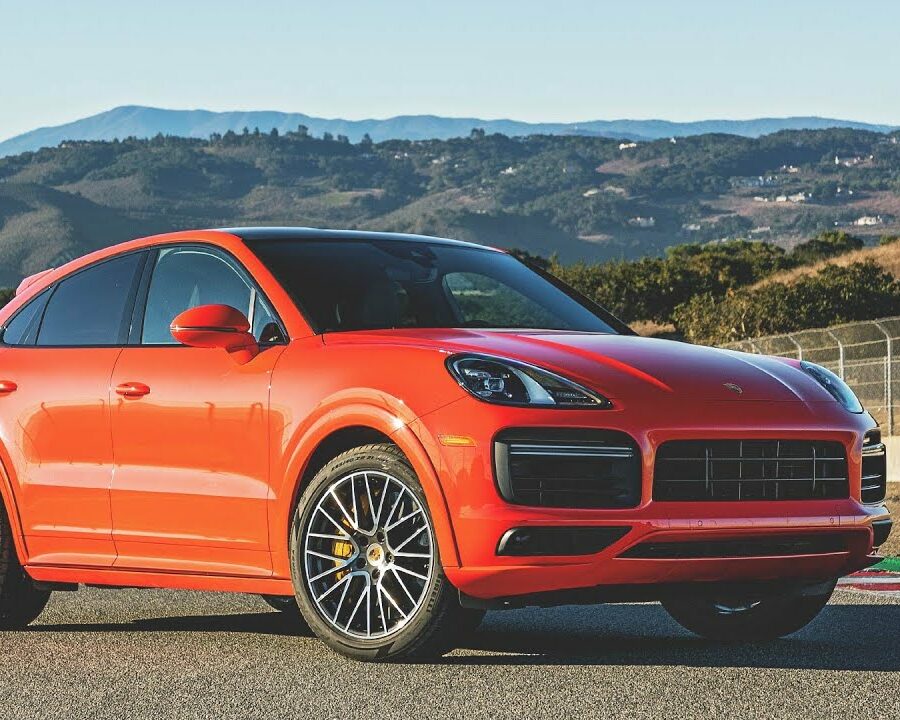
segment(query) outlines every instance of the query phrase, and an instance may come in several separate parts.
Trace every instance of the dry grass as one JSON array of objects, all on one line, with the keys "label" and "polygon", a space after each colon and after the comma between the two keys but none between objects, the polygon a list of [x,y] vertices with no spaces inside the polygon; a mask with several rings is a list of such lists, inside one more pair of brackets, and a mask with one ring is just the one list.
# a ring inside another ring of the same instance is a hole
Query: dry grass
[{"label": "dry grass", "polygon": [[757,288],[772,283],[791,283],[804,276],[816,274],[826,265],[846,266],[853,263],[872,260],[882,268],[896,277],[900,277],[900,241],[888,245],[865,248],[835,258],[777,273],[755,284],[752,288]]},{"label": "dry grass", "polygon": [[[887,506],[890,510],[896,525],[898,516],[900,516],[900,488],[897,483],[890,483],[888,486],[888,495],[886,501]],[[887,556],[900,556],[900,527],[896,526],[885,544],[880,547],[880,554]]]},{"label": "dry grass", "polygon": [[669,158],[656,158],[644,161],[639,161],[633,158],[627,157],[621,157],[606,162],[596,167],[596,172],[603,174],[622,175],[634,175],[647,168],[654,167],[666,167],[670,165]]},{"label": "dry grass", "polygon": [[629,326],[639,335],[646,337],[671,337],[676,331],[675,326],[669,323],[658,323],[654,321],[645,320],[629,323]]}]

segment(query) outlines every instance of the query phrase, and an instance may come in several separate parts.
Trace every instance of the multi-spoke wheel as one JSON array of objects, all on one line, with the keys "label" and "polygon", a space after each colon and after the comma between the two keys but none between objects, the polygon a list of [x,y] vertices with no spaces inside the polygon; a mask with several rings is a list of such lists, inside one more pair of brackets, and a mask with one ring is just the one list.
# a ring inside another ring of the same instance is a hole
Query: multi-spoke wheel
[{"label": "multi-spoke wheel", "polygon": [[299,501],[292,534],[292,566],[300,608],[313,630],[337,651],[361,659],[385,659],[446,651],[453,624],[464,613],[441,570],[431,518],[421,486],[407,461],[394,445],[375,445],[354,449],[336,458],[317,474]]}]

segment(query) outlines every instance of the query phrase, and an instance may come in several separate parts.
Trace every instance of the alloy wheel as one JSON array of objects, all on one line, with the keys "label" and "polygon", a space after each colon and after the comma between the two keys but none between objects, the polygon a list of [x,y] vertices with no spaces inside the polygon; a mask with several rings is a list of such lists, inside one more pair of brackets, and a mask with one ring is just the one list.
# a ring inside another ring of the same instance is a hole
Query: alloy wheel
[{"label": "alloy wheel", "polygon": [[435,567],[433,535],[427,512],[422,503],[404,482],[389,474],[377,471],[361,471],[349,474],[330,484],[320,496],[306,524],[303,540],[303,563],[307,588],[317,612],[340,633],[359,639],[379,639],[395,634],[403,628],[423,605]]}]

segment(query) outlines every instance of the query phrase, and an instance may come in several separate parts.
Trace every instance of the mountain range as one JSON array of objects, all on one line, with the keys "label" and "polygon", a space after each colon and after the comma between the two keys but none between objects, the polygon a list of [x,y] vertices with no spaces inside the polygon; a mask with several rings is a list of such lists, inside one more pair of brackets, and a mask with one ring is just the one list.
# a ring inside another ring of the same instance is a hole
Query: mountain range
[{"label": "mountain range", "polygon": [[884,133],[898,128],[891,126],[813,116],[738,120],[705,120],[693,122],[677,122],[653,119],[643,120],[599,120],[571,123],[534,123],[505,119],[456,118],[431,115],[407,115],[381,119],[346,120],[315,117],[306,114],[269,111],[245,111],[215,112],[204,110],[177,110],[138,106],[122,106],[62,125],[36,129],[0,142],[0,157],[56,146],[65,141],[123,139],[128,137],[149,138],[158,134],[192,138],[208,138],[212,133],[242,132],[244,128],[266,132],[276,129],[281,133],[293,131],[302,124],[315,136],[327,133],[347,136],[351,142],[359,142],[367,133],[373,141],[445,139],[467,136],[473,128],[482,128],[488,133],[501,133],[510,137],[533,135],[568,135],[601,137],[635,141],[685,137],[710,133],[722,133],[754,138],[784,130],[811,130],[831,128],[849,128]]},{"label": "mountain range", "polygon": [[0,287],[14,287],[23,277],[96,248],[138,236],[182,228],[270,224],[369,229],[441,235],[558,258],[563,262],[615,260],[662,254],[668,246],[739,238],[773,242],[789,247],[824,230],[843,228],[872,244],[900,232],[900,130],[890,134],[843,128],[785,131],[754,138],[719,133],[633,144],[601,137],[538,135],[523,137],[476,133],[446,140],[356,143],[299,132],[218,134],[208,139],[165,136],[117,141],[74,142],[0,159]]}]

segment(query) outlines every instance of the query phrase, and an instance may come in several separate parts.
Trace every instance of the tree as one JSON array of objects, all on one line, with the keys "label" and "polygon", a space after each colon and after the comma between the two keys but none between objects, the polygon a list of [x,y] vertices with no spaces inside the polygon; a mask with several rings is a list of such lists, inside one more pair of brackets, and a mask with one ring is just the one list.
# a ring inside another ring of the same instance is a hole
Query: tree
[{"label": "tree", "polygon": [[676,328],[688,339],[694,342],[716,345],[756,337],[879,317],[885,315],[900,314],[900,282],[871,261],[846,266],[826,265],[817,275],[805,276],[792,283],[771,283],[755,289],[742,289],[721,298],[708,293],[695,296],[675,309],[673,317]]},{"label": "tree", "polygon": [[322,140],[326,142],[330,142],[334,140],[334,136],[329,132],[325,131],[322,136]]},{"label": "tree", "polygon": [[844,231],[825,231],[813,238],[795,247],[792,253],[792,258],[796,264],[807,264],[833,257],[863,248],[864,243],[861,239],[848,234]]},{"label": "tree", "polygon": [[365,133],[360,141],[360,145],[364,148],[372,148],[373,142],[369,134],[370,133]]},{"label": "tree", "polygon": [[296,131],[296,135],[301,139],[305,139],[309,137],[309,130],[307,126],[303,124],[299,124]]}]

